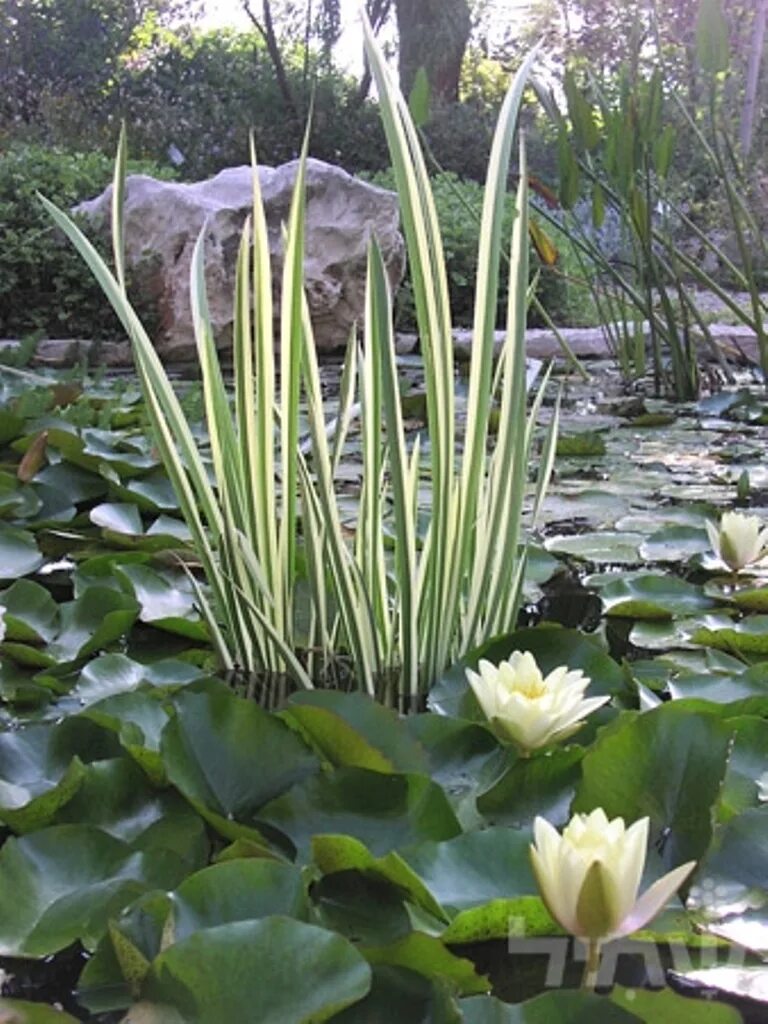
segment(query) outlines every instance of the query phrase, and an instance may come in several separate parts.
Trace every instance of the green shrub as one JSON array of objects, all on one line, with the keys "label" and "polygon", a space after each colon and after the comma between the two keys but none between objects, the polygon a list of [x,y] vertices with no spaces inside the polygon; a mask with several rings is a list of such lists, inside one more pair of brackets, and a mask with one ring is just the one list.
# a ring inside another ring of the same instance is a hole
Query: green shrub
[{"label": "green shrub", "polygon": [[[107,338],[124,336],[117,319],[104,301],[102,292],[71,247],[52,225],[38,198],[39,192],[66,209],[101,192],[111,180],[113,160],[99,153],[72,153],[36,145],[15,145],[0,154],[0,222],[2,229],[0,252],[0,336],[9,337],[39,332],[51,337]],[[168,171],[133,163],[131,169],[168,177]]]},{"label": "green shrub", "polygon": [[300,50],[286,56],[286,73],[295,102],[292,110],[279,88],[272,63],[262,40],[254,33],[225,30],[169,38],[121,72],[119,87],[111,98],[113,120],[124,120],[128,126],[132,152],[159,161],[166,161],[169,147],[178,148],[184,159],[179,172],[189,180],[209,177],[223,168],[249,163],[248,137],[253,129],[260,163],[275,166],[295,158],[301,147],[310,101],[312,105],[310,153],[317,158],[339,164],[351,171],[380,169],[388,164],[385,141],[375,104],[356,100],[357,83],[338,74],[322,71],[311,64],[305,68]]},{"label": "green shrub", "polygon": [[[443,172],[432,177],[432,188],[443,240],[449,283],[453,324],[466,328],[472,324],[476,278],[475,270],[478,246],[483,189],[477,182],[463,179],[450,172]],[[587,309],[588,289],[579,287],[577,266],[567,239],[560,235],[554,242],[558,250],[558,261],[555,267],[541,266],[537,294],[552,319],[558,323],[589,323],[592,319]],[[396,297],[396,323],[401,330],[413,330],[415,325],[415,310],[410,279],[407,273]],[[509,193],[503,226],[504,248],[507,252],[512,223],[513,196]],[[394,188],[394,177],[391,170],[370,175],[370,180],[381,187]],[[497,308],[497,326],[503,327],[506,305],[506,291],[502,287]],[[543,323],[533,309],[528,319],[531,326]],[[539,262],[532,246],[531,265],[533,272],[539,267]]]}]

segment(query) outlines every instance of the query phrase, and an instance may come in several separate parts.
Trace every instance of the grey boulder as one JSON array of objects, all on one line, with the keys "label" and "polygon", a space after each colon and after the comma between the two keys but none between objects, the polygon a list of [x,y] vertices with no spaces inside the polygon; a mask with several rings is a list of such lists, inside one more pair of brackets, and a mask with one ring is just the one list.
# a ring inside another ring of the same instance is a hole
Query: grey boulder
[{"label": "grey boulder", "polygon": [[[157,305],[157,327],[153,340],[164,361],[194,360],[195,348],[191,314],[189,272],[193,249],[200,230],[205,225],[206,280],[210,314],[217,346],[224,350],[232,345],[235,264],[242,230],[252,204],[252,171],[249,165],[225,169],[209,180],[193,183],[168,182],[137,174],[127,177],[124,208],[126,263],[149,299]],[[401,279],[406,258],[400,229],[397,195],[355,178],[340,168],[312,159],[307,162],[305,286],[317,349],[327,352],[345,345],[352,325],[363,320],[367,251],[371,236],[377,238],[394,291]],[[267,221],[273,278],[273,294],[277,297],[282,266],[282,225],[287,222],[298,161],[275,168],[260,167],[259,176]],[[97,198],[80,204],[74,211],[84,216],[97,232],[109,232],[112,186]]]}]

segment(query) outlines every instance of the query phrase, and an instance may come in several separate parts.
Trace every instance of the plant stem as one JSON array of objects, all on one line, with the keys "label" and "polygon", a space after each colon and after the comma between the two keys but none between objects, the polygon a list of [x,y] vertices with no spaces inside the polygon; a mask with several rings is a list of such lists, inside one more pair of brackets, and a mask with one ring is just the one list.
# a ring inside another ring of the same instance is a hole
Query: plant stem
[{"label": "plant stem", "polygon": [[591,990],[595,989],[597,982],[601,955],[599,939],[589,939],[587,955],[581,986],[582,989]]}]

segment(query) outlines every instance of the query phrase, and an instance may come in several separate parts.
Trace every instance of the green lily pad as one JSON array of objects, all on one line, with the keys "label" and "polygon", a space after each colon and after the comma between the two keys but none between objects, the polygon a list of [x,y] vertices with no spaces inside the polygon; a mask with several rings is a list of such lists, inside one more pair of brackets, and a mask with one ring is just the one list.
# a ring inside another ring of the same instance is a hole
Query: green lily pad
[{"label": "green lily pad", "polygon": [[[555,747],[533,757],[518,759],[487,789],[477,797],[477,809],[487,821],[517,828],[528,827],[538,814],[553,822],[565,822],[574,792],[581,775],[580,764],[584,750],[575,744],[564,748]],[[573,739],[577,743],[580,735],[577,731]]]},{"label": "green lily pad", "polygon": [[118,577],[127,581],[141,609],[140,614],[141,621],[150,623],[170,618],[185,618],[200,619],[195,609],[196,596],[186,575],[180,572],[171,574],[158,572],[146,565],[126,563],[116,565],[114,571]]},{"label": "green lily pad", "polygon": [[60,1009],[38,1003],[21,1000],[0,998],[0,1020],[7,1021],[7,1024],[77,1024],[77,1019]]},{"label": "green lily pad", "polygon": [[768,586],[760,587],[747,587],[735,589],[730,591],[727,596],[728,600],[744,611],[760,613],[768,613]]},{"label": "green lily pad", "polygon": [[241,921],[206,929],[170,946],[154,960],[144,988],[149,1014],[146,1021],[160,1023],[156,1005],[174,1007],[184,1020],[257,1021],[261,1024],[311,1024],[326,1021],[349,1005],[363,998],[369,990],[371,974],[369,965],[347,940],[324,929],[279,916],[252,921]]},{"label": "green lily pad", "polygon": [[56,816],[57,824],[88,825],[93,826],[129,845],[131,849],[163,855],[163,851],[172,851],[192,872],[204,865],[208,852],[208,844],[204,822],[177,793],[169,789],[159,790],[151,786],[146,776],[134,762],[122,758],[100,761],[88,766],[78,793]]},{"label": "green lily pad", "polygon": [[758,717],[737,717],[728,721],[733,728],[733,741],[726,774],[718,803],[717,812],[719,821],[726,821],[747,809],[764,806],[763,793],[760,780],[768,770],[768,722]]},{"label": "green lily pad", "polygon": [[605,531],[551,537],[546,540],[546,550],[569,555],[590,562],[614,564],[635,564],[647,558],[640,555],[638,550],[643,538],[642,534],[610,531]]},{"label": "green lily pad", "polygon": [[428,839],[440,840],[450,838],[460,833],[460,826],[442,789],[424,775],[394,773],[386,774],[358,768],[339,768],[331,775],[317,775],[294,787],[286,794],[261,809],[258,820],[286,834],[303,858],[309,856],[312,836],[319,834],[338,834],[349,835],[361,841],[376,857]]},{"label": "green lily pad", "polygon": [[640,543],[640,555],[643,561],[652,562],[685,562],[690,558],[710,550],[711,546],[705,530],[690,526],[665,526]]},{"label": "green lily pad", "polygon": [[299,917],[306,913],[306,896],[301,871],[292,865],[261,858],[250,858],[225,862],[204,868],[185,879],[171,897],[174,923],[174,941],[178,942],[209,928],[240,921],[255,920],[276,915]]},{"label": "green lily pad", "polygon": [[763,662],[746,669],[742,663],[738,662],[738,667],[729,671],[686,672],[678,673],[667,684],[668,693],[673,699],[698,698],[723,704],[754,698],[768,698],[768,668]]},{"label": "green lily pad", "polygon": [[48,644],[47,654],[61,663],[70,662],[102,649],[123,636],[135,620],[138,612],[138,606],[133,598],[105,587],[91,587],[75,600],[60,606],[60,627],[58,635]]},{"label": "green lily pad", "polygon": [[38,957],[53,953],[79,939],[88,948],[93,948],[106,929],[108,919],[148,888],[175,886],[186,872],[179,859],[133,852],[128,845],[96,828],[83,825],[59,825],[43,829],[17,839],[12,837],[0,849],[0,953],[7,956]]},{"label": "green lily pad", "polygon": [[423,750],[408,734],[401,719],[392,711],[377,703],[364,694],[345,694],[328,691],[301,692],[293,696],[283,716],[290,723],[295,723],[323,757],[335,765],[348,765],[380,771],[421,771],[426,769],[426,758]]},{"label": "green lily pad", "polygon": [[733,622],[726,617],[712,615],[704,617],[699,627],[693,630],[690,639],[694,643],[735,653],[768,657],[768,616],[753,616],[740,622]]},{"label": "green lily pad", "polygon": [[439,938],[415,931],[385,946],[365,947],[361,950],[370,964],[405,967],[429,979],[444,981],[464,996],[489,991],[489,981],[478,973],[471,961],[457,956],[449,951]]},{"label": "green lily pad", "polygon": [[466,833],[443,842],[428,842],[406,849],[402,855],[436,900],[453,916],[460,911],[487,904],[493,900],[536,894],[537,890],[530,866],[531,832],[499,827],[493,827],[480,831]]},{"label": "green lily pad", "polygon": [[702,611],[713,607],[714,602],[702,594],[700,588],[673,577],[657,575],[645,575],[627,579],[619,578],[601,588],[600,594],[604,604],[605,614],[613,617],[637,619],[669,619]]},{"label": "green lily pad", "polygon": [[6,638],[24,643],[47,642],[57,634],[58,606],[48,590],[37,583],[24,579],[19,579],[4,591],[0,599],[5,607]]},{"label": "green lily pad", "polygon": [[561,457],[580,457],[601,456],[606,453],[606,445],[603,436],[595,431],[582,431],[574,434],[559,434],[556,443],[556,456]]},{"label": "green lily pad", "polygon": [[552,919],[540,897],[531,895],[508,899],[498,899],[477,907],[459,912],[440,938],[447,944],[462,944],[484,942],[491,940],[509,939],[511,934],[530,937],[562,934],[562,929]]},{"label": "green lily pad", "polygon": [[139,510],[135,504],[121,503],[102,503],[90,510],[89,517],[91,522],[105,530],[115,533],[133,536],[143,534],[144,531]]},{"label": "green lily pad", "polygon": [[0,580],[16,580],[35,572],[44,562],[43,556],[38,548],[34,535],[24,530],[0,523]]},{"label": "green lily pad", "polygon": [[461,1001],[465,1024],[597,1024],[637,1024],[639,1018],[627,1010],[616,1005],[607,997],[584,991],[550,991],[531,999],[520,1005],[510,1005],[479,997]]},{"label": "green lily pad", "polygon": [[[671,702],[643,714],[624,713],[599,735],[582,760],[582,778],[573,805],[575,811],[587,812],[601,806],[610,818],[620,816],[629,822],[645,816],[650,816],[652,841],[657,842],[666,869],[690,860],[700,860],[709,846],[712,836],[712,811],[726,773],[732,730],[716,716],[689,710],[678,702]],[[631,770],[616,770],[619,765],[631,766]]]},{"label": "green lily pad", "polygon": [[0,820],[17,832],[26,832],[41,828],[50,822],[58,810],[72,798],[83,781],[86,770],[79,758],[62,756],[56,745],[56,727],[41,724],[29,726],[19,730],[0,733]]},{"label": "green lily pad", "polygon": [[364,999],[350,1007],[334,1018],[333,1024],[387,1024],[392,1021],[440,1021],[446,1024],[461,1024],[452,990],[443,981],[434,982],[408,969],[388,966],[373,966],[371,990]]},{"label": "green lily pad", "polygon": [[175,713],[162,734],[161,751],[169,779],[201,813],[207,809],[221,819],[249,823],[264,805],[317,770],[318,761],[301,740],[276,717],[264,711],[256,704],[219,691],[198,693],[183,692],[174,697]]},{"label": "green lily pad", "polygon": [[315,836],[312,840],[312,851],[313,861],[324,874],[355,870],[393,885],[413,904],[421,907],[438,919],[445,919],[444,911],[417,875],[397,853],[393,852],[377,858],[368,851],[364,844],[349,836]]}]

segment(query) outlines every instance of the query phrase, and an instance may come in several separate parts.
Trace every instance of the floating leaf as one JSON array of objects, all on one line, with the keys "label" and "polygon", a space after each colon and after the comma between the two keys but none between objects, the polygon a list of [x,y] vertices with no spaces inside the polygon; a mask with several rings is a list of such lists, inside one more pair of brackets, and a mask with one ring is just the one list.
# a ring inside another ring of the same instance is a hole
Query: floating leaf
[{"label": "floating leaf", "polygon": [[26,832],[41,828],[50,823],[57,811],[73,797],[83,780],[86,770],[78,757],[62,756],[56,748],[56,728],[50,725],[31,725],[22,729],[0,733],[0,820],[17,832]]},{"label": "floating leaf", "polygon": [[714,602],[702,594],[700,588],[673,577],[657,575],[644,575],[631,578],[617,578],[600,589],[600,594],[604,604],[605,614],[614,617],[638,619],[668,619],[682,615],[688,615],[711,608]]},{"label": "floating leaf", "polygon": [[638,550],[643,538],[641,534],[607,531],[593,532],[565,536],[561,535],[548,538],[545,545],[547,550],[574,556],[581,559],[599,563],[618,564],[635,564],[643,560]]},{"label": "floating leaf", "polygon": [[[324,1022],[347,1006],[363,998],[370,988],[371,968],[348,941],[321,928],[279,916],[253,921],[242,921],[203,930],[169,947],[155,959],[143,993],[148,1002],[175,1007],[185,1020],[214,1021],[257,1021],[261,1024]],[[151,1017],[147,1020],[158,1021],[162,1018]]]},{"label": "floating leaf", "polygon": [[121,503],[101,503],[90,510],[89,517],[92,522],[103,529],[116,533],[134,536],[143,534],[144,530],[139,510],[135,504]]},{"label": "floating leaf", "polygon": [[3,592],[1,600],[5,608],[6,637],[10,640],[25,642],[44,642],[52,639],[57,632],[58,605],[47,589],[30,580],[19,579]]},{"label": "floating leaf", "polygon": [[61,825],[47,828],[17,839],[11,836],[0,849],[0,951],[2,955],[36,957],[53,953],[79,939],[87,947],[93,947],[106,928],[107,920],[147,888],[174,886],[185,872],[178,859],[151,857],[132,852],[126,844],[93,827],[82,825]]},{"label": "floating leaf", "polygon": [[[629,822],[647,815],[651,821],[651,833],[667,869],[689,860],[699,860],[707,850],[712,836],[712,811],[725,775],[732,730],[716,716],[689,710],[677,701],[642,714],[625,713],[603,731],[582,760],[582,781],[577,790],[573,810],[586,812],[602,806],[609,818],[621,816]],[[619,765],[628,766],[628,770],[616,770]]]},{"label": "floating leaf", "polygon": [[423,749],[408,734],[402,720],[391,710],[379,704],[364,694],[346,694],[329,691],[307,691],[293,696],[283,716],[289,721],[295,721],[332,764],[354,766],[382,771],[423,771],[427,763]]},{"label": "floating leaf", "polygon": [[705,530],[682,525],[663,527],[641,543],[640,552],[643,560],[650,562],[675,562],[686,561],[693,556],[710,550],[711,546]]},{"label": "floating leaf", "polygon": [[15,580],[35,572],[43,563],[44,559],[37,546],[34,536],[30,533],[18,528],[0,524],[0,580]]},{"label": "floating leaf", "polygon": [[479,975],[470,961],[456,956],[445,947],[440,939],[414,930],[408,935],[386,946],[365,947],[361,950],[371,964],[405,967],[432,980],[445,980],[464,996],[488,991],[489,983],[487,979]]},{"label": "floating leaf", "polygon": [[403,851],[403,857],[441,905],[451,913],[486,904],[493,900],[535,894],[537,889],[530,867],[530,850],[531,836],[529,831],[493,827],[480,831],[466,833],[444,842],[426,842]]},{"label": "floating leaf", "polygon": [[308,856],[312,836],[319,834],[345,834],[360,840],[377,856],[429,839],[439,840],[451,838],[460,832],[460,826],[443,791],[426,776],[411,774],[385,774],[357,768],[340,768],[330,776],[320,775],[314,776],[262,809],[259,820],[284,832],[302,856]]},{"label": "floating leaf", "polygon": [[691,633],[691,642],[735,653],[760,655],[761,657],[768,656],[768,616],[753,616],[740,622],[732,622],[726,617],[710,615],[701,619],[701,625]]},{"label": "floating leaf", "polygon": [[317,770],[318,762],[301,740],[278,718],[264,711],[256,704],[217,690],[203,693],[181,692],[174,700],[176,712],[162,735],[161,750],[170,781],[183,793],[198,810],[209,810],[219,817],[244,823],[251,822],[258,811],[268,802]]},{"label": "floating leaf", "polygon": [[77,1018],[71,1016],[57,1007],[47,1006],[37,1002],[29,1002],[21,1000],[0,998],[0,1023],[5,1024],[77,1024]]},{"label": "floating leaf", "polygon": [[315,836],[312,840],[312,857],[320,871],[326,874],[352,870],[359,871],[395,886],[410,902],[423,908],[438,919],[444,918],[444,911],[418,876],[397,853],[391,852],[381,857],[374,857],[361,842],[349,836]]},{"label": "floating leaf", "polygon": [[477,907],[459,912],[440,938],[447,944],[463,944],[502,939],[508,940],[511,935],[531,937],[562,934],[562,929],[554,922],[539,896],[530,895],[509,899],[498,899]]}]

